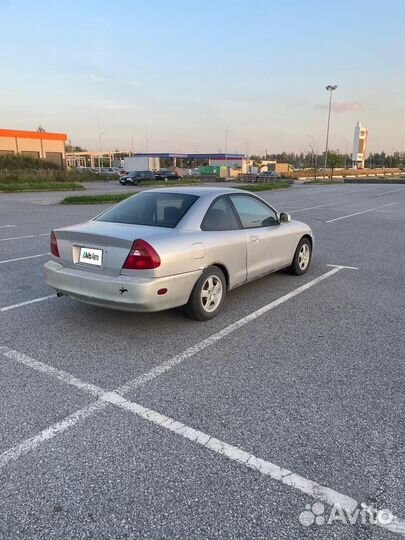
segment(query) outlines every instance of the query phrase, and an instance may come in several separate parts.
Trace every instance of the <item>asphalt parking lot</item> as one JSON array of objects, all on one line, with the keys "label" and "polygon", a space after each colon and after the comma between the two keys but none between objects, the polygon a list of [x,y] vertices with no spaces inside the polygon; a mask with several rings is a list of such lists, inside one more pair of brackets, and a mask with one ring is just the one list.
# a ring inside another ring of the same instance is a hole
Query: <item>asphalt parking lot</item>
[{"label": "asphalt parking lot", "polygon": [[[9,539],[187,539],[325,539],[393,539],[405,534],[405,483],[404,270],[405,187],[390,185],[340,185],[336,186],[299,186],[283,191],[261,193],[274,206],[311,225],[316,236],[315,255],[309,272],[300,278],[281,271],[229,293],[222,314],[205,324],[188,319],[180,309],[153,314],[135,314],[110,311],[56,297],[45,283],[42,268],[49,250],[50,229],[82,221],[96,215],[105,206],[60,206],[54,194],[0,194],[0,538]],[[326,523],[337,503],[354,512],[363,503],[396,515],[386,527],[357,519],[354,525],[339,519]],[[308,519],[325,517],[310,525],[304,524],[303,511]]]}]

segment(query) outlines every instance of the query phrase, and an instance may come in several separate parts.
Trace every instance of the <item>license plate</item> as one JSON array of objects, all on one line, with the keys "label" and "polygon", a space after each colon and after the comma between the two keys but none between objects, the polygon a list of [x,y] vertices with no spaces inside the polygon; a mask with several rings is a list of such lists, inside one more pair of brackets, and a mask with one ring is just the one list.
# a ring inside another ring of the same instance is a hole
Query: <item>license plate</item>
[{"label": "license plate", "polygon": [[102,264],[102,259],[103,251],[100,249],[89,248],[85,247],[80,247],[79,262],[92,265],[101,266]]}]

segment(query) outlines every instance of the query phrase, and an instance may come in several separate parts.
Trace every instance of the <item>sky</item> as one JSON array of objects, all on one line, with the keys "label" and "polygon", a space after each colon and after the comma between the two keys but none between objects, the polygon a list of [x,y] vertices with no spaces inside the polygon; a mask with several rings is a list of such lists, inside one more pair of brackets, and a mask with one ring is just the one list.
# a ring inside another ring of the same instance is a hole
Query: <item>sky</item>
[{"label": "sky", "polygon": [[65,2],[38,0],[0,0],[0,47],[1,55],[0,100],[0,128],[35,130],[40,124],[47,131],[67,133],[72,143],[94,150],[108,150],[133,148],[135,152],[224,152],[227,137],[227,152],[274,153],[285,151],[307,152],[314,141],[320,153],[325,148],[328,99],[327,84],[338,84],[333,99],[329,148],[351,151],[355,123],[360,120],[369,130],[369,151],[405,151],[405,73],[404,38],[405,0],[331,1],[315,0],[72,0]]}]

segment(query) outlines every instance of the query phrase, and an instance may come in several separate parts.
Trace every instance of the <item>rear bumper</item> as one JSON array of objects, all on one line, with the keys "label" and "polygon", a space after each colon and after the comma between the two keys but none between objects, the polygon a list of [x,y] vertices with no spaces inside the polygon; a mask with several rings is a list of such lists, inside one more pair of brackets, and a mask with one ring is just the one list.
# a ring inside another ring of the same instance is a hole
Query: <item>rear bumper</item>
[{"label": "rear bumper", "polygon": [[[186,304],[188,300],[195,283],[201,274],[201,271],[192,272],[159,278],[144,278],[120,275],[115,277],[98,274],[94,272],[85,271],[73,268],[68,268],[52,260],[44,265],[47,284],[58,292],[85,303],[124,311],[147,312],[159,311],[172,308]],[[163,295],[157,295],[158,289],[167,288],[167,293]]]}]

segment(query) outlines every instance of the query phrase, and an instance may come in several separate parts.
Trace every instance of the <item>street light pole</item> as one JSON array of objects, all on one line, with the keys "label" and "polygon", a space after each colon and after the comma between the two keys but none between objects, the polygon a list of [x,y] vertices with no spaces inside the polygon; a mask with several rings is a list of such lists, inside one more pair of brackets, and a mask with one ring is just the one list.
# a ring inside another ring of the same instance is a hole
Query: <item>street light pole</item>
[{"label": "street light pole", "polygon": [[99,167],[99,172],[101,172],[101,155],[102,149],[101,151],[102,145],[101,141],[102,135],[105,133],[100,131],[99,134]]},{"label": "street light pole", "polygon": [[337,89],[338,85],[329,85],[325,87],[328,92],[330,92],[329,104],[328,115],[327,131],[326,138],[325,152],[324,169],[324,175],[323,177],[325,180],[327,165],[328,146],[329,140],[330,118],[331,113],[332,95],[333,91]]},{"label": "street light pole", "polygon": [[227,169],[226,173],[228,177],[228,141],[228,128],[226,128],[225,133],[225,164]]}]

